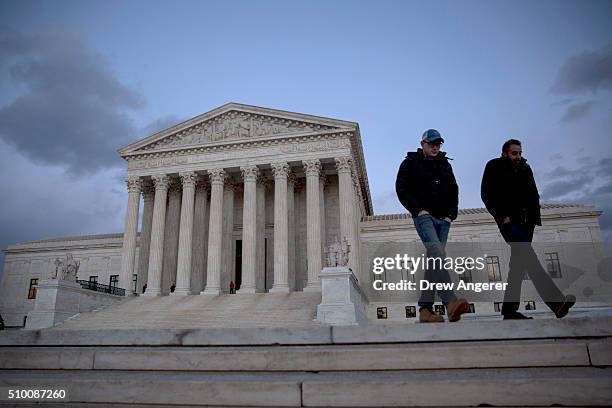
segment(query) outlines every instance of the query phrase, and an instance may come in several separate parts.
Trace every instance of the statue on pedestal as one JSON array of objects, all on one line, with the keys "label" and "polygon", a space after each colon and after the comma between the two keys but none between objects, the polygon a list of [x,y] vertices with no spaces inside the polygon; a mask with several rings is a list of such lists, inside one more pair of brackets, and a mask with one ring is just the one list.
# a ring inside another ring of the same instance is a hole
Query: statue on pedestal
[{"label": "statue on pedestal", "polygon": [[80,265],[80,261],[74,260],[72,253],[67,253],[66,260],[60,260],[58,257],[54,262],[55,266],[55,270],[51,272],[50,277],[52,279],[68,280],[69,281],[76,282],[77,275]]},{"label": "statue on pedestal", "polygon": [[335,267],[346,266],[348,263],[348,255],[350,251],[350,246],[345,237],[341,243],[335,235],[334,239],[326,249],[325,247],[326,261],[327,267]]}]

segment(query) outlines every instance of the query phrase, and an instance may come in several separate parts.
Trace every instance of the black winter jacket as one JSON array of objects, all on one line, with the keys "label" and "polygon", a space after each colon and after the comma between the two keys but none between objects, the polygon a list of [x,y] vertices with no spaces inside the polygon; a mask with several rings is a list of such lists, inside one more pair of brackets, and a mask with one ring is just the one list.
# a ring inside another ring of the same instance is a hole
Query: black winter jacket
[{"label": "black winter jacket", "polygon": [[487,209],[499,225],[505,217],[510,217],[512,223],[517,223],[535,225],[541,225],[539,195],[532,170],[523,157],[518,165],[514,165],[509,158],[501,157],[489,161],[485,168],[481,185],[481,197]]},{"label": "black winter jacket", "polygon": [[441,151],[434,159],[426,159],[420,147],[417,152],[409,152],[399,168],[396,181],[396,194],[403,205],[415,218],[421,210],[426,210],[432,215],[438,218],[448,217],[453,220],[457,217],[458,207],[458,186],[455,179],[452,168],[445,153]]}]

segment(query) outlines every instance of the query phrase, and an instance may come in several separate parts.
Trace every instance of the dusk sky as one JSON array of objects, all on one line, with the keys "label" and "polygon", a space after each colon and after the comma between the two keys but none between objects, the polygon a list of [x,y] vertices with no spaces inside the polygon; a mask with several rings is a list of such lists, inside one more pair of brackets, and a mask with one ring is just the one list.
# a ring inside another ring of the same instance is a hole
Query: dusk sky
[{"label": "dusk sky", "polygon": [[395,175],[407,150],[415,150],[424,129],[435,128],[441,132],[459,184],[461,208],[482,207],[479,188],[484,164],[500,153],[501,144],[510,137],[522,140],[524,155],[533,168],[543,203],[587,203],[604,212],[600,220],[606,239],[612,239],[612,1],[194,1],[0,1],[0,249],[16,243],[53,237],[122,232],[127,198],[125,183],[126,166],[115,150],[154,132],[230,102],[241,103],[359,122],[375,214],[405,212],[394,192]]}]

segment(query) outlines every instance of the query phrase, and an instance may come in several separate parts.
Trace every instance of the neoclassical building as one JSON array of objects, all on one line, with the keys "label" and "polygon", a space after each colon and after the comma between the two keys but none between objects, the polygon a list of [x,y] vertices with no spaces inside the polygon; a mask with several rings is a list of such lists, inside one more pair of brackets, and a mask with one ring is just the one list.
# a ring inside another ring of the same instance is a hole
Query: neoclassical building
[{"label": "neoclassical building", "polygon": [[[5,250],[4,278],[0,287],[0,311],[8,325],[19,326],[33,306],[36,283],[49,275],[55,259],[69,252],[80,262],[79,279],[99,282],[126,289],[126,295],[158,296],[217,295],[229,292],[231,283],[241,293],[320,291],[319,273],[324,265],[325,248],[332,240],[345,238],[350,246],[349,265],[359,282],[370,282],[371,274],[360,256],[362,246],[369,242],[417,240],[416,233],[407,215],[374,215],[358,123],[245,105],[230,103],[121,148],[118,152],[127,162],[127,208],[123,234],[62,238],[13,245]],[[599,242],[599,211],[589,206],[556,205],[543,207],[544,226],[538,230],[536,238],[553,244],[571,240]],[[449,240],[464,241],[502,240],[491,217],[484,210],[461,210]],[[508,256],[499,253],[503,264]]]}]

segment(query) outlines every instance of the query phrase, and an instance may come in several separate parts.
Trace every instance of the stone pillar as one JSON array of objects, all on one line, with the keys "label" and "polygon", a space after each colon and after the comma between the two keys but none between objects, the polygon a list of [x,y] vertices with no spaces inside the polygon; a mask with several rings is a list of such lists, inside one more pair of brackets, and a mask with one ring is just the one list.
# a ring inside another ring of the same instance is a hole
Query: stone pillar
[{"label": "stone pillar", "polygon": [[304,161],[304,168],[306,175],[306,200],[307,244],[307,261],[308,277],[307,286],[303,289],[306,291],[319,291],[320,287],[319,274],[322,268],[321,220],[320,217],[320,186],[319,181],[321,169],[321,164],[318,159]]},{"label": "stone pillar", "polygon": [[274,177],[274,285],[269,292],[289,292],[288,278],[289,270],[289,259],[288,242],[289,238],[288,227],[288,212],[287,203],[288,199],[287,190],[287,179],[289,171],[289,165],[285,162],[271,164]]},{"label": "stone pillar", "polygon": [[181,207],[181,196],[182,192],[180,180],[172,177],[168,191],[168,205],[166,217],[163,267],[162,272],[162,292],[167,294],[170,293],[170,288],[172,284],[176,284],[176,277],[178,253],[179,230]]},{"label": "stone pillar", "polygon": [[132,296],[132,291],[131,284],[134,271],[138,222],[139,204],[141,189],[141,181],[139,177],[129,177],[125,179],[128,187],[128,203],[126,213],[123,242],[121,272],[119,278],[119,287],[124,288],[126,296]]},{"label": "stone pillar", "polygon": [[339,182],[339,198],[340,220],[340,234],[339,241],[342,241],[345,237],[350,245],[349,262],[348,267],[355,272],[355,240],[354,236],[355,228],[355,200],[353,188],[352,171],[352,159],[349,157],[340,157],[335,159]]},{"label": "stone pillar", "polygon": [[353,200],[354,204],[353,219],[353,241],[351,244],[351,251],[349,254],[349,265],[355,274],[361,281],[365,281],[365,277],[361,275],[360,254],[360,223],[362,215],[363,201],[360,189],[357,175],[353,173],[352,181],[353,179]]},{"label": "stone pillar", "polygon": [[239,293],[256,293],[255,271],[256,263],[256,229],[257,197],[256,186],[259,169],[255,166],[241,167],[244,182],[243,215],[243,232],[242,255],[242,281]]},{"label": "stone pillar", "polygon": [[273,281],[273,276],[266,277],[266,236],[265,232],[266,226],[266,192],[267,188],[270,183],[270,180],[260,172],[257,179],[256,192],[257,209],[256,222],[256,236],[255,240],[256,244],[256,253],[255,280],[256,292],[265,292],[267,288],[266,279],[268,278]]},{"label": "stone pillar", "polygon": [[295,278],[296,274],[296,259],[295,252],[296,254],[295,219],[295,178],[291,173],[288,175],[287,192],[287,201],[288,223],[288,282],[290,290],[295,290],[296,286]]},{"label": "stone pillar", "polygon": [[155,194],[155,189],[151,180],[143,181],[142,193],[144,202],[139,253],[139,260],[137,284],[137,292],[142,293],[143,285],[148,281],[148,270],[153,216],[153,210]]},{"label": "stone pillar", "polygon": [[169,180],[169,176],[163,175],[152,176],[155,187],[155,193],[151,239],[147,285],[147,289],[144,296],[161,296],[163,258],[166,211],[166,205]]},{"label": "stone pillar", "polygon": [[191,283],[192,292],[197,293],[201,291],[206,280],[206,257],[207,247],[206,249],[208,227],[206,217],[208,193],[209,187],[207,182],[200,176],[196,182],[195,198],[194,219],[193,239],[192,254]]},{"label": "stone pillar", "polygon": [[327,245],[326,222],[325,207],[325,196],[324,191],[327,180],[326,176],[322,172],[319,179],[320,212],[320,216],[321,222],[320,220],[321,230],[321,245],[323,253],[326,245]]},{"label": "stone pillar", "polygon": [[195,196],[195,188],[196,176],[195,172],[180,173],[182,185],[182,197],[180,223],[179,240],[177,268],[176,288],[174,294],[179,295],[187,295],[191,294],[191,275],[193,227]]},{"label": "stone pillar", "polygon": [[229,177],[226,177],[224,188],[223,207],[223,228],[222,257],[222,269],[220,281],[222,291],[229,291],[229,284],[230,280],[234,280],[234,265],[235,261],[234,256],[234,239],[233,235],[234,229],[234,214],[235,194],[238,187]]},{"label": "stone pillar", "polygon": [[209,221],[208,255],[207,266],[207,280],[206,286],[202,294],[220,295],[220,277],[222,261],[221,255],[222,245],[222,227],[223,205],[223,188],[225,176],[225,171],[221,169],[208,170],[211,187],[211,197]]}]

